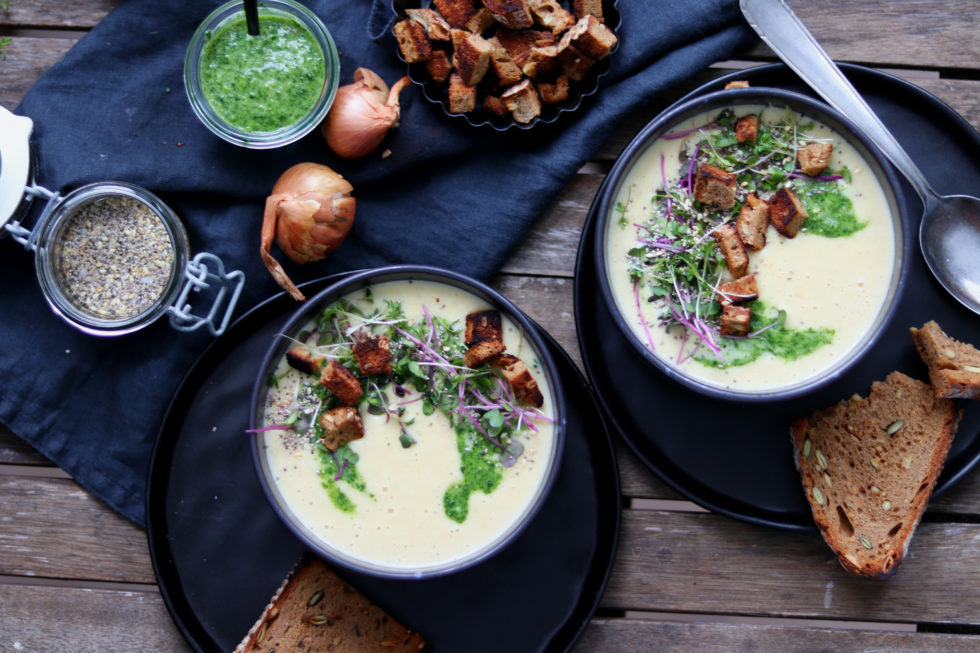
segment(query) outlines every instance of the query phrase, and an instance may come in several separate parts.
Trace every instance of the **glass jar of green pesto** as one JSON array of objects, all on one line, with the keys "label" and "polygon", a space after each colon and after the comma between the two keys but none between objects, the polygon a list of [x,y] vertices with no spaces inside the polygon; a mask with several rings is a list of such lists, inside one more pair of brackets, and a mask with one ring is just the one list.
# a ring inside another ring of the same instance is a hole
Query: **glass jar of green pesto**
[{"label": "glass jar of green pesto", "polygon": [[192,37],[185,57],[184,84],[192,110],[208,129],[224,140],[251,149],[271,149],[292,143],[314,130],[327,114],[336,93],[339,77],[339,55],[331,35],[320,19],[307,8],[291,0],[263,0],[259,4],[259,35],[248,34],[243,2],[232,0],[214,10],[200,25]]}]

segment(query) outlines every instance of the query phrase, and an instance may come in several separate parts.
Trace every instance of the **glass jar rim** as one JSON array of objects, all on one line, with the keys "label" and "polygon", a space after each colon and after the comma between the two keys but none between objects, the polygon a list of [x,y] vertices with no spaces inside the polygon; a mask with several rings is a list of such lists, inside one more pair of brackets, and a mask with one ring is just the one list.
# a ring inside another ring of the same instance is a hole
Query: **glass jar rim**
[{"label": "glass jar rim", "polygon": [[331,34],[319,17],[306,7],[292,0],[263,0],[259,5],[259,16],[287,16],[298,20],[310,31],[322,50],[325,67],[325,78],[323,87],[315,105],[307,114],[292,124],[267,132],[250,132],[237,127],[222,119],[205,99],[201,82],[200,65],[205,43],[209,34],[224,25],[238,18],[244,7],[242,0],[230,0],[213,11],[201,22],[191,38],[185,55],[183,75],[185,91],[194,114],[208,130],[225,141],[250,149],[273,149],[295,142],[316,129],[325,117],[333,103],[339,83],[339,54]]}]

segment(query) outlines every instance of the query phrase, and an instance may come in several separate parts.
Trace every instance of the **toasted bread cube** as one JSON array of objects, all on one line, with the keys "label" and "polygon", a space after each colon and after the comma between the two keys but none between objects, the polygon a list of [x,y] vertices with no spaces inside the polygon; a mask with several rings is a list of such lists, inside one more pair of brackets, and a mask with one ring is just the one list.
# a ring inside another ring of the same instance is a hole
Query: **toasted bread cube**
[{"label": "toasted bread cube", "polygon": [[383,374],[390,375],[392,371],[390,350],[388,338],[384,336],[375,336],[357,341],[353,344],[353,353],[357,361],[362,374]]},{"label": "toasted bread cube", "polygon": [[363,391],[359,380],[345,367],[336,361],[330,361],[326,367],[321,371],[321,384],[331,392],[344,404],[350,406],[354,405],[360,400]]},{"label": "toasted bread cube", "polygon": [[733,279],[747,275],[749,260],[743,244],[734,226],[729,223],[724,223],[715,229],[712,233],[725,259]]},{"label": "toasted bread cube", "polygon": [[500,98],[517,122],[524,124],[528,123],[541,114],[541,102],[537,91],[530,79],[525,79],[521,82],[509,88]]},{"label": "toasted bread cube", "polygon": [[351,441],[363,438],[364,434],[363,423],[357,410],[350,406],[341,406],[324,413],[319,420],[320,425],[323,429],[323,435],[321,441],[327,449],[334,451]]},{"label": "toasted bread cube", "polygon": [[425,28],[427,37],[431,40],[436,41],[449,41],[451,28],[448,22],[435,10],[427,8],[412,8],[405,11],[406,15],[412,20],[419,23]]},{"label": "toasted bread cube", "polygon": [[494,14],[495,20],[506,27],[513,29],[519,29],[533,27],[533,17],[529,6],[527,0],[483,0],[483,4],[488,10]]},{"label": "toasted bread cube", "polygon": [[545,401],[536,381],[531,374],[524,362],[517,357],[510,354],[501,354],[492,361],[492,365],[500,369],[503,377],[509,384],[518,400],[536,407],[541,407]]},{"label": "toasted bread cube", "polygon": [[587,15],[591,15],[595,16],[600,20],[604,19],[603,13],[602,0],[572,0],[572,6],[573,12],[576,18],[581,18]]},{"label": "toasted bread cube", "polygon": [[465,84],[457,73],[450,74],[448,95],[449,99],[449,108],[452,113],[467,113],[475,110],[477,95],[476,88]]},{"label": "toasted bread cube", "polygon": [[454,46],[452,61],[453,65],[464,84],[475,87],[483,78],[489,66],[491,53],[495,49],[488,41],[481,36],[467,31],[453,29],[452,34],[452,39]]},{"label": "toasted bread cube", "polygon": [[749,88],[750,86],[749,82],[745,80],[734,80],[727,83],[724,87],[725,90],[737,88]]},{"label": "toasted bread cube", "polygon": [[467,367],[475,368],[489,362],[505,351],[505,347],[502,341],[488,340],[478,342],[470,347],[467,351],[464,357],[464,362]]},{"label": "toasted bread cube", "polygon": [[522,68],[522,72],[533,79],[548,75],[557,69],[561,62],[559,57],[564,48],[563,43],[540,46],[533,46]]},{"label": "toasted bread cube", "polygon": [[469,313],[465,319],[465,344],[472,345],[480,342],[491,341],[503,342],[502,318],[500,312],[493,309]]},{"label": "toasted bread cube", "polygon": [[476,12],[476,0],[433,0],[433,5],[451,27],[459,29],[465,29],[466,24]]},{"label": "toasted bread cube", "polygon": [[583,53],[573,46],[569,45],[564,51],[561,56],[562,66],[562,73],[568,77],[572,81],[580,81],[585,78],[589,69],[595,64],[595,59]]},{"label": "toasted bread cube", "polygon": [[833,143],[811,142],[797,150],[797,158],[801,171],[805,174],[812,177],[820,174],[828,166],[833,149]]},{"label": "toasted bread cube", "polygon": [[452,66],[445,51],[441,50],[435,50],[431,57],[423,62],[424,67],[427,73],[432,80],[439,83],[444,83],[448,80],[452,70]]},{"label": "toasted bread cube", "polygon": [[466,30],[476,34],[482,34],[491,28],[496,22],[494,15],[485,7],[480,6],[477,10],[464,26]]},{"label": "toasted bread cube", "polygon": [[736,140],[739,142],[754,141],[758,133],[758,115],[752,115],[740,116],[736,122],[735,130]]},{"label": "toasted bread cube", "polygon": [[569,34],[571,39],[571,44],[584,53],[596,59],[601,59],[608,55],[618,42],[616,35],[594,15],[589,14],[578,20],[574,26],[570,28]]},{"label": "toasted bread cube", "polygon": [[323,365],[324,358],[319,356],[315,356],[308,350],[304,347],[298,346],[286,352],[286,358],[287,362],[291,367],[307,374],[315,374],[319,372]]},{"label": "toasted bread cube", "polygon": [[565,102],[569,96],[569,83],[567,75],[561,75],[552,83],[537,82],[539,93],[543,103],[554,104]]},{"label": "toasted bread cube", "polygon": [[808,215],[804,206],[795,193],[783,187],[769,199],[769,219],[779,232],[789,238],[796,237]]},{"label": "toasted bread cube", "polygon": [[726,283],[720,284],[718,288],[719,294],[719,299],[723,305],[727,303],[737,303],[754,300],[758,298],[758,292],[755,278],[755,274],[748,274]]},{"label": "toasted bread cube", "polygon": [[694,183],[694,199],[703,203],[716,205],[726,209],[733,206],[735,201],[736,181],[736,175],[725,171],[711,164],[700,164],[697,170]]},{"label": "toasted bread cube", "polygon": [[541,25],[550,29],[556,34],[564,31],[575,24],[576,20],[574,16],[565,9],[555,0],[528,0],[528,4],[536,22]]},{"label": "toasted bread cube", "polygon": [[746,196],[746,202],[740,209],[736,222],[736,229],[745,247],[754,251],[762,249],[766,243],[766,232],[769,224],[768,213],[768,204],[751,193]]},{"label": "toasted bread cube", "polygon": [[488,40],[493,47],[490,57],[490,65],[497,77],[499,86],[510,86],[519,82],[522,76],[522,72],[515,62],[510,54],[497,37],[495,36]]},{"label": "toasted bread cube", "polygon": [[743,306],[737,306],[733,304],[728,304],[723,306],[721,319],[720,332],[722,336],[746,336],[749,332],[751,321],[751,309]]},{"label": "toasted bread cube", "polygon": [[556,40],[555,36],[549,31],[500,29],[495,33],[494,37],[508,53],[518,67],[522,69],[530,55],[531,49],[536,46],[541,47],[553,44]]},{"label": "toasted bread cube", "polygon": [[499,97],[488,95],[484,97],[482,106],[485,111],[495,116],[501,117],[509,114],[508,110]]},{"label": "toasted bread cube", "polygon": [[425,29],[420,23],[410,19],[405,19],[394,24],[393,29],[398,45],[403,57],[407,63],[416,63],[428,59],[432,53],[432,48]]}]

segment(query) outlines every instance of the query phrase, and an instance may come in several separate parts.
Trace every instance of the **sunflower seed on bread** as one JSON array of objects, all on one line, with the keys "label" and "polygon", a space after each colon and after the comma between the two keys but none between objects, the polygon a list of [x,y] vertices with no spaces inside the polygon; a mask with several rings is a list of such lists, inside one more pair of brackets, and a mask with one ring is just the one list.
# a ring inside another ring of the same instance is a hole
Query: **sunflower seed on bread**
[{"label": "sunflower seed on bread", "polygon": [[930,386],[896,371],[883,380],[874,382],[867,398],[856,396],[792,422],[791,429],[794,458],[816,525],[844,568],[855,575],[883,578],[895,573],[907,553],[911,539],[924,511],[946,459],[960,415],[954,401],[935,397]]}]

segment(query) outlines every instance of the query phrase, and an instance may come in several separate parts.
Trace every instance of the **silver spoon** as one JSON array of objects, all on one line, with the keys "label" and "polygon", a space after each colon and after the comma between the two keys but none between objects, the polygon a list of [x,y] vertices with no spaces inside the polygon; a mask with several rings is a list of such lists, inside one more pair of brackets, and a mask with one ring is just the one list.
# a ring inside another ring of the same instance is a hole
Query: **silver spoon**
[{"label": "silver spoon", "polygon": [[934,191],[918,168],[900,145],[783,0],[740,0],[741,9],[748,22],[770,48],[798,75],[832,106],[855,122],[909,181],[923,202],[923,215],[919,232],[920,245],[926,262],[933,274],[947,291],[969,309],[980,315],[980,199],[964,195],[941,196]]}]

